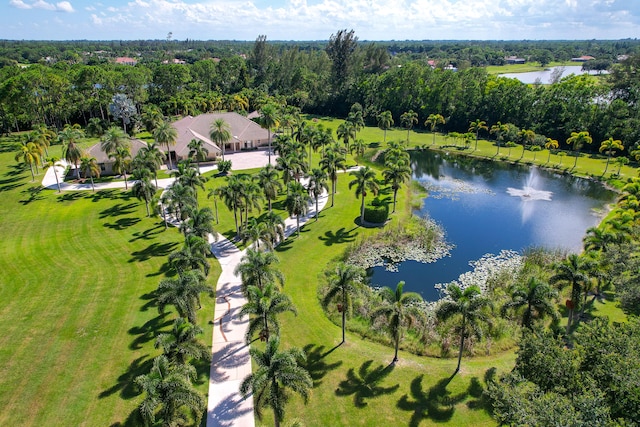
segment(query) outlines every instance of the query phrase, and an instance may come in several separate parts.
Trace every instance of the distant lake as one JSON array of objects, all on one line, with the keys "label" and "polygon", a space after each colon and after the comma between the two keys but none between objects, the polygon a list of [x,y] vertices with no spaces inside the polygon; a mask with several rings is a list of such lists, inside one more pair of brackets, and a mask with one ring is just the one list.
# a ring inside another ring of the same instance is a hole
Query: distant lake
[{"label": "distant lake", "polygon": [[564,66],[552,67],[544,70],[538,71],[518,73],[511,73],[499,74],[498,77],[514,78],[526,84],[532,84],[538,82],[542,84],[550,84],[554,71],[562,69],[561,78],[573,74],[577,75],[584,74],[596,75],[601,74],[607,74],[607,71],[582,71],[582,65],[577,65],[575,66]]},{"label": "distant lake", "polygon": [[564,175],[545,170],[425,151],[411,154],[413,177],[430,190],[420,214],[429,216],[444,228],[447,241],[455,246],[449,256],[429,265],[409,260],[400,264],[397,272],[390,272],[381,267],[374,267],[371,282],[374,286],[388,286],[392,288],[402,279],[406,282],[405,290],[420,292],[427,301],[439,300],[439,292],[432,286],[438,283],[449,283],[471,269],[469,263],[488,253],[497,255],[502,250],[522,251],[531,247],[580,251],[586,230],[598,224],[607,205],[615,200],[616,194],[594,181]]}]

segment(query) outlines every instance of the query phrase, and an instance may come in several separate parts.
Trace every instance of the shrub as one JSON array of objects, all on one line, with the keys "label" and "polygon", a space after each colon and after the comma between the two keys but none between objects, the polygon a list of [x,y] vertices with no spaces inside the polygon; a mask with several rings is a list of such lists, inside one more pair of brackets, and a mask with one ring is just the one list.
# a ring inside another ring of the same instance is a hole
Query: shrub
[{"label": "shrub", "polygon": [[372,223],[383,223],[387,220],[388,216],[388,206],[386,203],[380,202],[378,198],[375,198],[369,205],[365,206],[364,217],[364,221]]},{"label": "shrub", "polygon": [[218,162],[218,171],[220,174],[224,174],[228,173],[231,169],[233,163],[229,160],[222,160]]}]

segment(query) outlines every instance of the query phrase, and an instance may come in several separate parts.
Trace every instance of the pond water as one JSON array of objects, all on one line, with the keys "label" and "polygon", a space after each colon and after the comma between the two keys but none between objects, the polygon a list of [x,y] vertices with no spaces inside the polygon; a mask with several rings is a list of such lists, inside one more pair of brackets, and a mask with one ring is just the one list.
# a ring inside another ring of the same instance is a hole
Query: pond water
[{"label": "pond water", "polygon": [[552,67],[544,70],[538,71],[518,73],[507,73],[497,75],[500,77],[514,78],[526,84],[532,84],[538,82],[542,84],[551,84],[556,74],[560,74],[559,78],[561,78],[574,74],[578,75],[587,73],[593,75],[604,74],[608,72],[604,71],[589,71],[591,72],[582,71],[582,65],[577,65],[575,66],[566,66]]},{"label": "pond water", "polygon": [[418,215],[431,217],[444,228],[448,242],[454,246],[449,256],[429,265],[408,260],[400,264],[397,272],[386,271],[383,266],[372,268],[371,284],[375,286],[390,286],[393,290],[400,279],[406,282],[405,290],[419,292],[427,301],[435,301],[441,298],[435,284],[450,282],[471,269],[469,262],[480,259],[485,254],[498,254],[503,250],[521,251],[533,247],[580,251],[586,230],[599,223],[609,203],[614,201],[615,193],[592,181],[563,175],[542,169],[512,165],[426,151],[413,153],[411,159],[414,179],[422,183],[430,191]]}]

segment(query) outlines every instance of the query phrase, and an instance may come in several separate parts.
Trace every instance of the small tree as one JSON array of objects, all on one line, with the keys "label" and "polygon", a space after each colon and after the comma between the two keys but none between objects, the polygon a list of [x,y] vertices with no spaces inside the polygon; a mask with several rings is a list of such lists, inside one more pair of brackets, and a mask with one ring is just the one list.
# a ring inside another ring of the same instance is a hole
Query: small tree
[{"label": "small tree", "polygon": [[131,118],[136,114],[136,109],[133,103],[125,94],[120,93],[113,96],[111,104],[109,106],[109,110],[111,114],[114,118],[122,121],[123,130],[126,134],[126,126],[131,122]]}]

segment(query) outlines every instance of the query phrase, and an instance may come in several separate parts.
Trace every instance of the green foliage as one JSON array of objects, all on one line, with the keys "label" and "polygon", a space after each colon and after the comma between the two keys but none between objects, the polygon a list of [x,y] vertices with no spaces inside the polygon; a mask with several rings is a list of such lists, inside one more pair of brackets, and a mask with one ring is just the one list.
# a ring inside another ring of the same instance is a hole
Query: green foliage
[{"label": "green foliage", "polygon": [[230,160],[219,160],[217,164],[218,173],[222,175],[227,174],[230,170],[231,172],[232,165],[232,161]]},{"label": "green foliage", "polygon": [[376,224],[381,224],[385,223],[388,218],[389,213],[389,209],[387,203],[375,203],[375,200],[370,203],[370,204],[365,206],[364,213],[364,220],[369,223]]}]

